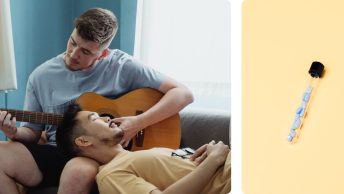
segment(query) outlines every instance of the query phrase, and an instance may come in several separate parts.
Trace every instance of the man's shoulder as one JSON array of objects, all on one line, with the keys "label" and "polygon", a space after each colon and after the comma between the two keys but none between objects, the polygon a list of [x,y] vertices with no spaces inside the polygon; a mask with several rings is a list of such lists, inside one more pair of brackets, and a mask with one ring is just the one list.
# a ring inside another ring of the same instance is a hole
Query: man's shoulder
[{"label": "man's shoulder", "polygon": [[120,56],[124,54],[128,54],[127,53],[119,49],[109,49],[110,53],[110,55],[114,56],[112,57]]},{"label": "man's shoulder", "polygon": [[110,50],[109,59],[111,60],[112,64],[118,64],[122,65],[128,62],[129,61],[133,61],[133,56],[132,56],[129,54],[121,50],[117,49],[112,49]]},{"label": "man's shoulder", "polygon": [[117,154],[112,160],[105,164],[100,166],[99,169],[99,171],[97,175],[97,179],[101,179],[105,177],[110,174],[114,174],[115,173],[123,170],[128,163],[128,161],[132,159],[132,155],[131,152],[124,152]]},{"label": "man's shoulder", "polygon": [[44,62],[35,68],[33,72],[32,72],[33,74],[48,73],[45,71],[52,69],[60,68],[63,67],[63,54],[60,54]]},{"label": "man's shoulder", "polygon": [[30,75],[30,79],[38,79],[45,76],[49,76],[52,72],[54,73],[62,68],[63,68],[63,54],[60,54],[48,60],[36,67]]}]

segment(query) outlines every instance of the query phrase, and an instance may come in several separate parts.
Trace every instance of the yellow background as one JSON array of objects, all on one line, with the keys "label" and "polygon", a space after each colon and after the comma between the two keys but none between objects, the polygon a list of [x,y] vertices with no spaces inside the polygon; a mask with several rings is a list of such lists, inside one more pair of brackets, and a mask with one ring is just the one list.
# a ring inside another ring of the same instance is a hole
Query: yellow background
[{"label": "yellow background", "polygon": [[[338,0],[246,0],[243,4],[243,162],[243,189],[245,194],[344,194],[344,1]],[[301,136],[297,144],[292,145],[287,142],[287,137],[294,118],[296,109],[300,105],[302,96],[310,81],[309,68],[313,61],[321,61],[325,66],[325,73],[313,95],[302,130]]]}]

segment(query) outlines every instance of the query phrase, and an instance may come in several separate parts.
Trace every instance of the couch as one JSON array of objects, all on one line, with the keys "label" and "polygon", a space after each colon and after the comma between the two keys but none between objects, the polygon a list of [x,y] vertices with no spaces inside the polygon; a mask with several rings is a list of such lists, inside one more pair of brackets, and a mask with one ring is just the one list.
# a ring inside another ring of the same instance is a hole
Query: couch
[{"label": "couch", "polygon": [[[213,111],[198,109],[188,109],[184,109],[184,110],[180,112],[181,126],[182,130],[182,134],[180,148],[189,147],[195,149],[206,143],[210,142],[212,140],[218,141],[222,140],[225,144],[230,145],[230,115],[228,112],[218,111]],[[28,194],[57,194],[57,188],[52,188],[33,189],[29,189],[25,192]],[[21,193],[25,193],[24,191]]]}]

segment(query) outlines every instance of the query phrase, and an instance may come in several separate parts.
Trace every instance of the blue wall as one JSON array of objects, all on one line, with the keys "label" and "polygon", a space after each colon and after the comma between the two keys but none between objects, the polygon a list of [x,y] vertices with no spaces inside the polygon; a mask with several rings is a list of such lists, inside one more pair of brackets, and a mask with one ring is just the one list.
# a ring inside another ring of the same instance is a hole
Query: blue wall
[{"label": "blue wall", "polygon": [[121,11],[120,15],[121,17],[120,26],[119,31],[120,29],[120,49],[128,53],[133,54],[135,37],[136,14],[137,6],[137,0],[122,0],[120,5],[121,7]]},{"label": "blue wall", "polygon": [[[36,67],[45,61],[65,51],[68,38],[73,29],[73,25],[74,19],[87,9],[94,7],[100,7],[112,10],[118,18],[120,28],[110,48],[118,48],[130,54],[133,54],[135,28],[136,8],[137,0],[48,0],[10,0],[11,7],[12,25],[15,53],[16,66],[18,86],[18,90],[8,93],[8,108],[17,109],[22,109],[24,100],[26,83],[29,75]],[[0,94],[0,108],[5,106],[4,99],[4,94]],[[0,133],[0,139],[4,138]]]}]

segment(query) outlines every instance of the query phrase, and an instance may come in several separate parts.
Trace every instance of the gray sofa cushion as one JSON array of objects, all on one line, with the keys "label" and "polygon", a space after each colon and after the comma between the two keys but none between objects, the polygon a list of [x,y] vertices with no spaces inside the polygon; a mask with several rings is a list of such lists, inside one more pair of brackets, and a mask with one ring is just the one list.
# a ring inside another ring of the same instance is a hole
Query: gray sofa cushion
[{"label": "gray sofa cushion", "polygon": [[225,144],[230,145],[230,114],[229,112],[209,110],[197,109],[186,109],[180,112],[182,133],[181,143],[180,147],[190,147],[195,149],[206,143],[210,142],[212,140],[218,141],[222,140]]}]

